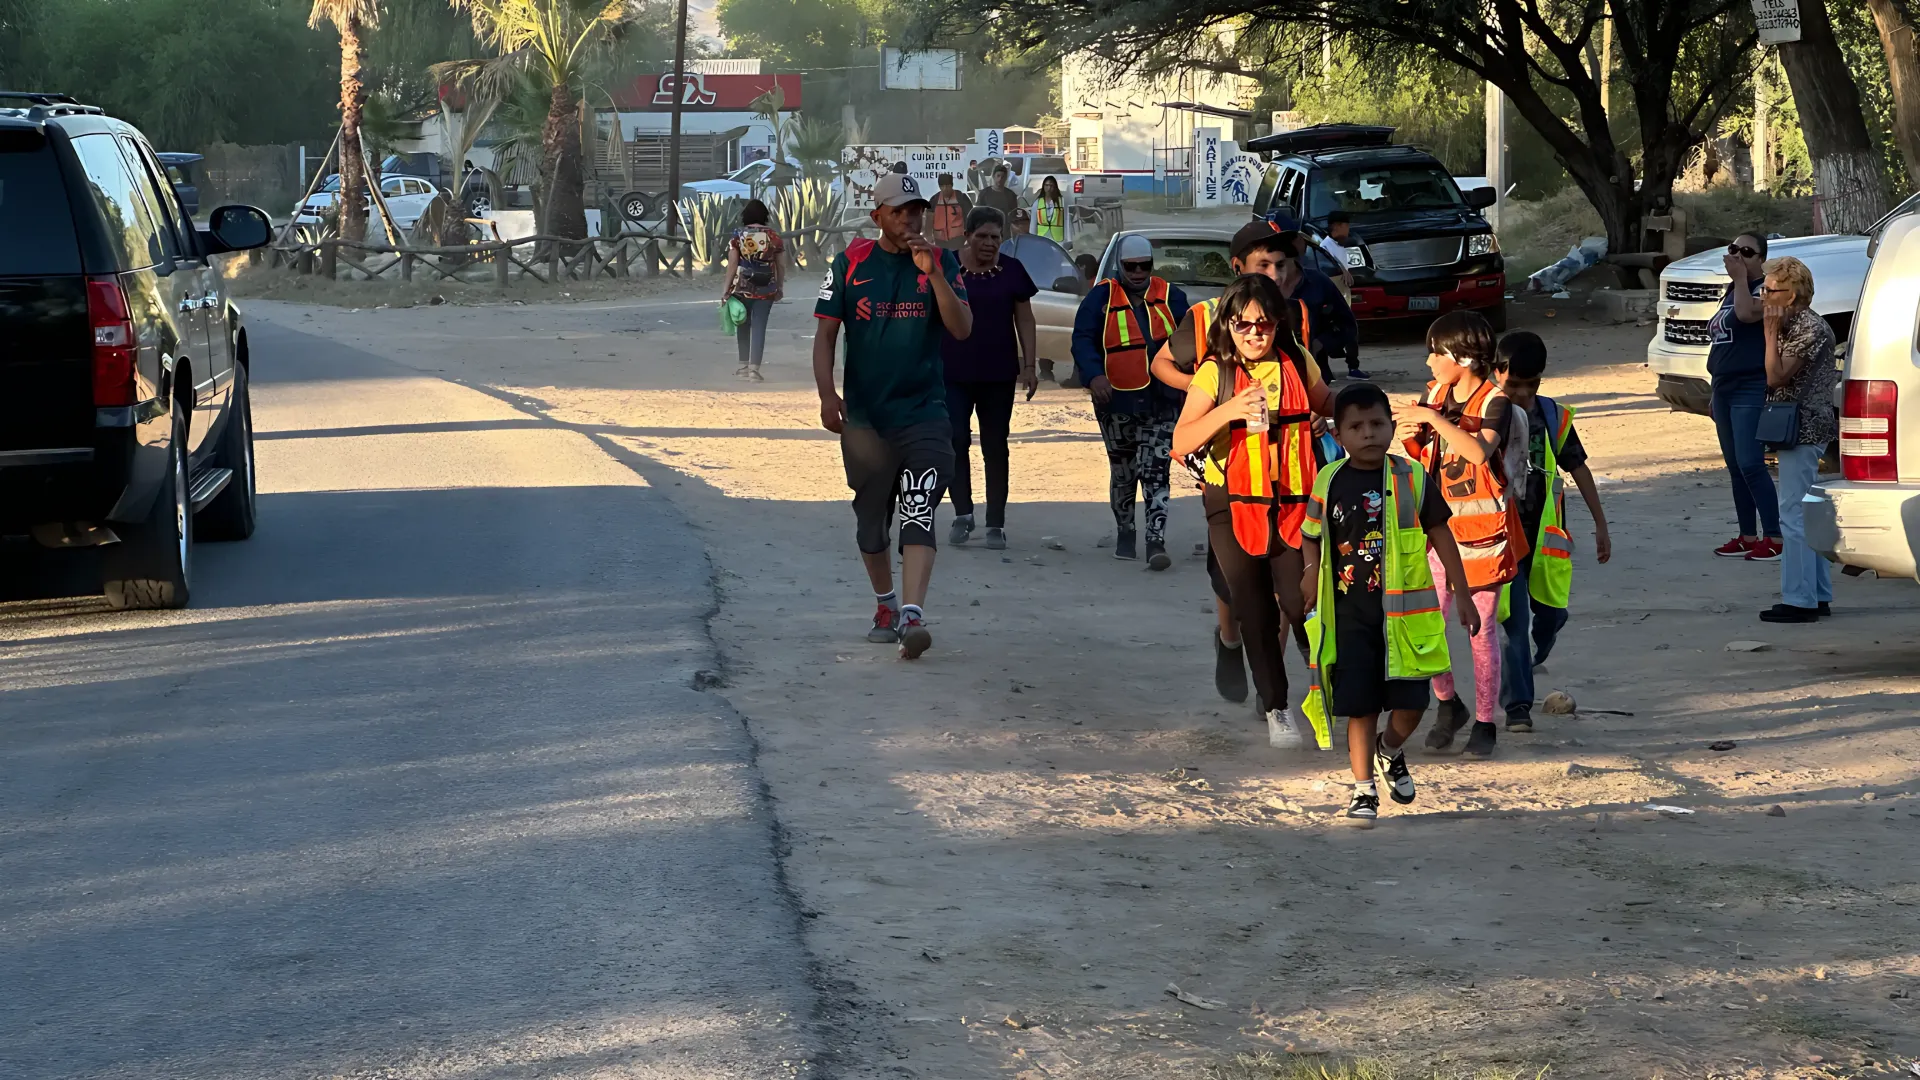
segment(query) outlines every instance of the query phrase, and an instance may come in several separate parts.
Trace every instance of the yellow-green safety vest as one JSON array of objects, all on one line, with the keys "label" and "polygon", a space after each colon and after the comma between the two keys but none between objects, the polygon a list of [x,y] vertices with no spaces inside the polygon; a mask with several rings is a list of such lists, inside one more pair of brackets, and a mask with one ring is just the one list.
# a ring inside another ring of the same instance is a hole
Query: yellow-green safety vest
[{"label": "yellow-green safety vest", "polygon": [[[1419,516],[1426,478],[1425,470],[1404,457],[1388,454],[1383,516],[1383,605],[1385,614],[1386,674],[1389,679],[1425,679],[1452,670],[1446,636],[1445,614],[1428,561],[1428,541]],[[1323,540],[1316,608],[1307,620],[1311,688],[1303,707],[1322,749],[1331,748],[1329,671],[1337,661],[1333,560]],[[1342,458],[1326,465],[1318,473],[1302,532],[1307,539],[1323,539],[1325,504],[1332,479],[1350,460]]]},{"label": "yellow-green safety vest", "polygon": [[1544,442],[1544,473],[1549,486],[1538,534],[1534,541],[1534,553],[1529,580],[1530,599],[1548,606],[1563,609],[1569,606],[1572,569],[1572,550],[1570,537],[1565,528],[1565,494],[1557,463],[1557,455],[1564,446],[1572,425],[1575,409],[1541,397],[1542,412],[1546,417],[1549,437]]}]

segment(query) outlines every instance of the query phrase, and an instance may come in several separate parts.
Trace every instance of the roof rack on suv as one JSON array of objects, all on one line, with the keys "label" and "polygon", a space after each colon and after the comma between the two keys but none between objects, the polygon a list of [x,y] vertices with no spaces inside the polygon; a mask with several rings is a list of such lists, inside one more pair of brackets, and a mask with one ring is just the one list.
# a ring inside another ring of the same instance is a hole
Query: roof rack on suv
[{"label": "roof rack on suv", "polygon": [[105,115],[105,110],[99,107],[81,104],[69,95],[59,93],[12,91],[0,90],[0,108],[7,108],[9,101],[25,101],[29,107],[25,111],[28,119],[37,121],[55,116],[84,114]]},{"label": "roof rack on suv", "polygon": [[1255,138],[1245,145],[1249,151],[1296,154],[1347,148],[1382,147],[1389,145],[1395,128],[1390,127],[1347,124],[1321,124]]}]

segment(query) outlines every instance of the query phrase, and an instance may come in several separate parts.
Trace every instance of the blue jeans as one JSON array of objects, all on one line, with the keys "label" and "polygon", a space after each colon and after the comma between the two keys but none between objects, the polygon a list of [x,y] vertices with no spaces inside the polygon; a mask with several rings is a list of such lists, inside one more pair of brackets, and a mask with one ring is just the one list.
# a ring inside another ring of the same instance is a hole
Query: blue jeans
[{"label": "blue jeans", "polygon": [[1830,602],[1832,598],[1830,567],[1826,559],[1814,552],[1806,543],[1804,505],[1802,500],[1816,480],[1821,448],[1813,445],[1800,445],[1777,452],[1780,476],[1778,504],[1783,536],[1781,567],[1781,593],[1784,604],[1802,608],[1815,608],[1819,602]]},{"label": "blue jeans", "polygon": [[1779,505],[1774,484],[1765,462],[1764,447],[1755,435],[1765,396],[1765,383],[1743,384],[1717,385],[1713,388],[1711,409],[1725,463],[1731,477],[1736,512],[1741,536],[1781,537]]},{"label": "blue jeans", "polygon": [[1568,611],[1532,601],[1529,592],[1529,577],[1532,559],[1530,555],[1521,561],[1517,576],[1510,585],[1509,614],[1501,625],[1506,635],[1502,665],[1501,702],[1509,717],[1530,712],[1534,698],[1533,666],[1545,662],[1568,618]]}]

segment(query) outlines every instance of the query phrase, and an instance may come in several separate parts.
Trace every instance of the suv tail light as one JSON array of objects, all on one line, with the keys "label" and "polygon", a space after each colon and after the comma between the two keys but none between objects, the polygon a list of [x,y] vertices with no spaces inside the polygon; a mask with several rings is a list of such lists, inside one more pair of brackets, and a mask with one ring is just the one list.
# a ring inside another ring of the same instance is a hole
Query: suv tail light
[{"label": "suv tail light", "polygon": [[1849,380],[1845,382],[1841,415],[1839,444],[1844,479],[1851,481],[1894,481],[1898,480],[1897,449],[1897,386],[1892,380]]},{"label": "suv tail light", "polygon": [[92,331],[92,375],[93,401],[96,406],[129,406],[135,404],[135,353],[134,330],[125,293],[115,277],[96,277],[87,281],[88,312]]},{"label": "suv tail light", "polygon": [[1084,194],[1085,184],[1085,179],[1075,179],[1073,182],[1073,192],[1076,194]]}]

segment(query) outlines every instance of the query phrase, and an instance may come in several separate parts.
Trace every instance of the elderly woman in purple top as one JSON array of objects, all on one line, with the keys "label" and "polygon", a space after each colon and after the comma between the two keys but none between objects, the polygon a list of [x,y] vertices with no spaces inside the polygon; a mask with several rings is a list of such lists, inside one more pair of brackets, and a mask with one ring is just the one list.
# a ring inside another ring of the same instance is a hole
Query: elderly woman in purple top
[{"label": "elderly woman in purple top", "polygon": [[998,258],[1005,229],[1004,215],[990,207],[976,207],[967,218],[965,240],[958,252],[974,322],[970,337],[958,341],[943,333],[942,344],[946,399],[952,425],[955,468],[949,491],[955,511],[949,541],[964,545],[975,527],[969,448],[972,442],[972,419],[977,413],[986,485],[986,542],[989,549],[1005,549],[1005,508],[1008,495],[1009,448],[1008,441],[1016,381],[1030,400],[1037,389],[1035,321],[1029,301],[1039,290],[1019,260]]}]

